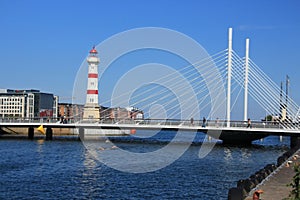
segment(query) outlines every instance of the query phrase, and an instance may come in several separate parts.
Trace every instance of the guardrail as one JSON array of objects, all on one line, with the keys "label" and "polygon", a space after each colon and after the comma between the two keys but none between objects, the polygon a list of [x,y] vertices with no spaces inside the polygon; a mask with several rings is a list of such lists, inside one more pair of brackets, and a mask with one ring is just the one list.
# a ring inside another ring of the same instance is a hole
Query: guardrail
[{"label": "guardrail", "polygon": [[[148,125],[160,125],[164,126],[169,125],[176,126],[187,126],[216,127],[221,128],[227,125],[227,120],[206,120],[205,122],[202,120],[191,120],[169,119],[90,119],[68,118],[0,118],[0,123],[64,123],[68,124],[77,123],[88,123],[111,124],[125,124]],[[251,121],[251,128],[265,128],[284,129],[284,127],[291,125],[296,128],[300,128],[300,123],[285,123],[281,122],[259,121]],[[230,121],[230,127],[247,127],[248,124],[247,121]]]}]

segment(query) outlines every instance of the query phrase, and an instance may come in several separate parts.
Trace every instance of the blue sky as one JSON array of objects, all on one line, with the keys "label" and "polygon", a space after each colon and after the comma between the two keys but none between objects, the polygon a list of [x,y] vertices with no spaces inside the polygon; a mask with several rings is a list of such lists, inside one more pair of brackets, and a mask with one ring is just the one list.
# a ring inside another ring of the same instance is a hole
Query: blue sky
[{"label": "blue sky", "polygon": [[287,73],[291,80],[291,96],[300,105],[300,98],[299,90],[300,82],[300,12],[300,1],[295,0],[279,1],[266,1],[256,0],[252,1],[208,0],[203,1],[199,0],[181,1],[153,0],[149,1],[141,0],[76,1],[72,0],[55,1],[29,1],[1,0],[0,5],[0,65],[1,71],[0,88],[10,88],[14,89],[33,88],[56,94],[62,97],[71,97],[74,81],[77,71],[93,45],[97,44],[115,34],[129,29],[143,27],[162,27],[172,29],[184,33],[197,41],[211,54],[215,53],[227,48],[227,32],[229,27],[233,27],[233,49],[242,56],[244,55],[245,38],[250,37],[250,57],[268,75],[279,85],[280,81],[284,80]]}]

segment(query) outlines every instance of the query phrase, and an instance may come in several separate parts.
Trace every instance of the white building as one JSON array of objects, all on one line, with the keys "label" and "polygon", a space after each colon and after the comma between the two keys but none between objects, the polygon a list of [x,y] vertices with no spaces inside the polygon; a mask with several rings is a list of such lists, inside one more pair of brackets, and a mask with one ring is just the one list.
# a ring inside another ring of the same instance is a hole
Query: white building
[{"label": "white building", "polygon": [[43,93],[38,90],[20,90],[0,89],[0,118],[38,118],[42,117],[44,118],[53,117],[57,117],[57,102],[58,98],[52,94],[47,93]]}]

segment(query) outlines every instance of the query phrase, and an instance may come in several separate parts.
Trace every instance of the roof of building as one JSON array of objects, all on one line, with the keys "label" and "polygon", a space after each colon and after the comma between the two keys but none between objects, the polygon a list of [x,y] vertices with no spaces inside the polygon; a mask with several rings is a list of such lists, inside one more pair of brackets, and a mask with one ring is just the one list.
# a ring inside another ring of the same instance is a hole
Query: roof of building
[{"label": "roof of building", "polygon": [[8,96],[13,95],[22,95],[30,93],[38,94],[43,95],[50,95],[54,96],[53,95],[52,93],[47,93],[39,91],[41,90],[31,89],[23,89],[19,90],[15,89],[0,89],[0,94],[1,96],[10,95]]}]

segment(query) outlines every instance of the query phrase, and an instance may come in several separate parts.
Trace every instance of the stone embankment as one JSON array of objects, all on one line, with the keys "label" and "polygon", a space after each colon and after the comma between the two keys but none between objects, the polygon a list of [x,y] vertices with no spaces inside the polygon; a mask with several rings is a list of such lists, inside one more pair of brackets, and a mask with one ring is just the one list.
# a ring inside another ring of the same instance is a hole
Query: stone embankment
[{"label": "stone embankment", "polygon": [[229,189],[228,196],[228,200],[241,200],[245,199],[247,200],[251,200],[254,192],[259,189],[264,191],[261,195],[261,200],[278,200],[283,199],[288,197],[292,188],[287,186],[287,184],[291,183],[292,179],[295,174],[293,170],[292,164],[300,161],[298,154],[299,152],[299,147],[288,150],[282,155],[277,159],[277,164],[269,164],[267,165],[250,176],[249,178],[237,181],[237,186]]}]

